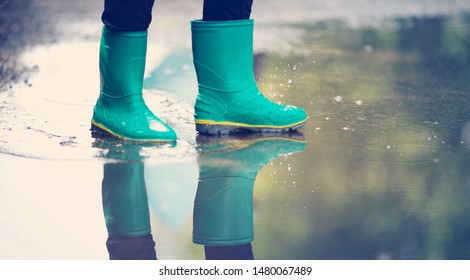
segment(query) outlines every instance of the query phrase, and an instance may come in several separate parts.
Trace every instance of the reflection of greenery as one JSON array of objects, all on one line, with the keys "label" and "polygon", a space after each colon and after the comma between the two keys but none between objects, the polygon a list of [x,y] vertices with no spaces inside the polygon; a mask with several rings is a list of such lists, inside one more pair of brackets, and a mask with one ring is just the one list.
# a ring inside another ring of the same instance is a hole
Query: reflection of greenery
[{"label": "reflection of greenery", "polygon": [[366,259],[385,258],[408,259],[470,259],[470,221],[465,217],[469,210],[469,152],[461,148],[461,129],[470,119],[468,90],[470,86],[470,15],[450,18],[415,18],[390,21],[377,28],[351,29],[339,21],[292,27],[305,31],[304,44],[297,46],[292,54],[266,56],[260,85],[263,92],[280,101],[303,106],[311,117],[304,131],[310,144],[305,153],[291,158],[287,163],[281,159],[258,175],[260,187],[255,188],[255,199],[261,204],[256,236],[263,236],[254,242],[261,258],[271,257],[317,259]]}]

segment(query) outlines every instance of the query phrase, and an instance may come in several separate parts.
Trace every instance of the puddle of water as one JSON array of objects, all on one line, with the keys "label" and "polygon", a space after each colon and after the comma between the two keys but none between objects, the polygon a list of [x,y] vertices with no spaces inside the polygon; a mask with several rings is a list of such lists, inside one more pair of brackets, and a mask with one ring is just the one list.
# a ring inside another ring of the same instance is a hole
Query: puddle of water
[{"label": "puddle of water", "polygon": [[2,214],[0,218],[1,223],[0,232],[1,239],[0,246],[0,259],[95,259],[104,259],[108,256],[103,248],[106,237],[105,225],[101,216],[102,210],[99,186],[102,178],[102,164],[95,162],[59,161],[37,160],[25,158],[0,155],[0,210]]},{"label": "puddle of water", "polygon": [[[100,156],[100,151],[93,144],[90,129],[90,121],[92,112],[99,90],[96,50],[99,48],[97,43],[79,41],[58,43],[50,46],[41,46],[33,49],[25,54],[23,58],[24,62],[29,65],[40,65],[38,73],[29,79],[30,86],[18,86],[16,90],[22,94],[2,95],[2,104],[0,128],[3,132],[0,136],[0,151],[5,154],[40,159],[75,160],[92,160]],[[195,136],[193,120],[193,101],[189,101],[188,96],[181,96],[154,88],[147,87],[144,92],[146,102],[153,111],[164,120],[172,125],[178,133],[180,139],[178,147],[159,156],[171,161],[182,160],[186,157],[194,156],[194,148],[190,148]],[[164,150],[147,148],[145,152],[150,156]],[[186,61],[182,71],[194,74],[188,68]],[[186,75],[188,81],[193,82],[192,76]],[[194,94],[194,83],[192,89],[189,93]],[[76,54],[70,58],[71,53]],[[160,68],[153,70],[158,72]]]},{"label": "puddle of water", "polygon": [[468,27],[470,20],[469,15],[455,17],[409,18],[384,22],[382,28],[352,29],[340,21],[327,21],[315,25],[299,27],[304,33],[303,42],[295,47],[297,51],[279,56],[271,54],[265,57],[261,80],[263,90],[274,98],[307,107],[312,117],[305,128],[308,144],[306,151],[286,162],[276,162],[259,175],[259,185],[255,199],[258,204],[257,240],[255,244],[261,258],[265,258],[322,259],[464,259],[470,258],[467,233],[470,225],[465,216],[469,203],[469,175],[468,124],[470,117],[468,50]]},{"label": "puddle of water", "polygon": [[[193,123],[193,105],[195,94],[195,81],[189,48],[160,47],[161,52],[151,52],[147,69],[144,96],[153,111],[174,126],[181,139],[174,145],[147,145],[112,139],[93,138],[89,129],[89,123],[98,88],[97,41],[63,41],[26,50],[23,60],[29,65],[38,65],[27,82],[0,94],[0,124],[0,212],[10,215],[0,215],[0,259],[105,259],[107,231],[104,209],[113,201],[102,200],[101,186],[112,178],[137,196],[145,190],[149,215],[145,220],[151,229],[158,257],[162,259],[203,259],[203,247],[192,242],[193,235],[205,238],[211,234],[224,239],[254,236],[253,248],[256,259],[470,259],[468,236],[470,225],[466,215],[469,210],[470,104],[469,15],[435,16],[429,7],[430,15],[381,20],[372,25],[350,25],[351,21],[336,20],[293,22],[286,19],[279,25],[266,25],[271,19],[262,18],[256,48],[256,73],[260,89],[273,100],[304,107],[310,116],[301,138],[275,135],[205,139],[196,136]],[[286,34],[277,47],[273,34]],[[221,180],[218,184],[204,184],[206,178]],[[128,221],[122,218],[118,224],[125,227]],[[243,184],[232,178],[243,178]],[[172,26],[179,30],[188,27]]]}]

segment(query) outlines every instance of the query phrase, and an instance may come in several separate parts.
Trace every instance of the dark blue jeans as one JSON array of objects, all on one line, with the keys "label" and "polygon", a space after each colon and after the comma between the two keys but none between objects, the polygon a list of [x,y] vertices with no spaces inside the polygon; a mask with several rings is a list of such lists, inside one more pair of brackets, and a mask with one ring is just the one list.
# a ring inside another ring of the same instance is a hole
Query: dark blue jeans
[{"label": "dark blue jeans", "polygon": [[[103,23],[112,31],[142,31],[147,30],[152,19],[152,8],[154,4],[154,0],[104,0],[104,10],[102,16]],[[236,20],[247,19],[250,17],[253,0],[204,0],[203,7],[203,20],[210,21]]]}]

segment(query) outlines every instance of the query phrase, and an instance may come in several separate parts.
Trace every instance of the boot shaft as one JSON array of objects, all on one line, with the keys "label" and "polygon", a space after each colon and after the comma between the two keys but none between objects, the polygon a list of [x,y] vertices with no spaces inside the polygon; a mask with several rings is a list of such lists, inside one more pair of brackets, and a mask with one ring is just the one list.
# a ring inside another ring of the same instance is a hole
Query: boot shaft
[{"label": "boot shaft", "polygon": [[100,85],[101,93],[107,96],[117,98],[135,94],[142,94],[143,80],[145,68],[147,44],[147,31],[129,32],[112,32],[107,27],[103,27],[102,35],[100,45],[100,57],[99,61],[100,69]]},{"label": "boot shaft", "polygon": [[242,90],[256,83],[255,82],[253,67],[253,29],[254,25],[253,20],[211,21],[206,21],[196,20],[191,22],[193,56],[199,87],[224,92],[234,92]]}]

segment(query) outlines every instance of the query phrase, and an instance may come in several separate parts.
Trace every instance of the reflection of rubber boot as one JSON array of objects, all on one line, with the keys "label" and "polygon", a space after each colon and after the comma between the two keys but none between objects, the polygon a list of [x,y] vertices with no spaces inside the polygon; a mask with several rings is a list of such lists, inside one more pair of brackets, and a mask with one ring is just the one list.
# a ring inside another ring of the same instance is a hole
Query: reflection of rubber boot
[{"label": "reflection of rubber boot", "polygon": [[[107,246],[109,253],[111,259],[156,259],[155,244],[151,234],[149,210],[144,175],[144,166],[142,161],[136,159],[138,155],[132,157],[133,159],[126,160],[115,163],[108,163],[104,165],[104,176],[102,184],[102,194],[103,208],[108,234]],[[137,145],[134,151],[130,150],[134,147],[128,147],[127,153],[138,153],[139,149]],[[113,151],[113,154],[120,155],[119,151]]]},{"label": "reflection of rubber boot", "polygon": [[224,134],[241,129],[256,131],[274,131],[279,132],[295,130],[303,126],[307,118],[306,114],[303,109],[292,106],[285,106],[269,101],[259,91],[255,82],[253,66],[253,20],[213,21],[205,21],[197,20],[191,22],[193,56],[199,87],[199,92],[195,106],[195,116],[196,128],[200,133],[209,134]]},{"label": "reflection of rubber boot", "polygon": [[199,152],[198,162],[200,171],[199,182],[195,200],[193,224],[193,243],[209,246],[236,246],[249,243],[254,239],[253,216],[253,188],[256,176],[260,169],[272,160],[282,155],[303,151],[306,142],[287,138],[263,138],[242,140],[233,138],[208,142],[201,141],[198,137]]},{"label": "reflection of rubber boot", "polygon": [[100,64],[101,86],[100,95],[95,106],[92,120],[92,124],[117,137],[138,141],[176,141],[176,135],[173,129],[163,122],[151,112],[145,103],[142,94],[142,88],[145,66],[147,42],[147,31],[131,32],[112,32],[105,26],[102,33],[100,49]]}]

